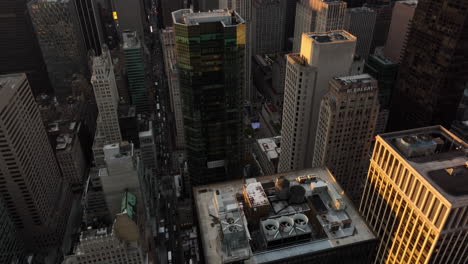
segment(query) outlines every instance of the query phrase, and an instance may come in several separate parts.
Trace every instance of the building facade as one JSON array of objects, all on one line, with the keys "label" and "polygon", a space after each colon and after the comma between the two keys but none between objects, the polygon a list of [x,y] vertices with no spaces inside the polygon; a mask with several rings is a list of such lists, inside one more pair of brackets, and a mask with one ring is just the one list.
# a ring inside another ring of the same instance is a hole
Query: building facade
[{"label": "building facade", "polygon": [[456,117],[456,111],[468,78],[468,72],[466,50],[468,35],[468,12],[465,12],[468,7],[468,2],[461,2],[453,0],[423,2],[418,3],[412,22],[405,51],[404,59],[399,70],[399,79],[397,85],[396,98],[390,119],[392,129],[420,127],[432,124],[440,124],[448,127]]},{"label": "building facade", "polygon": [[129,92],[131,99],[132,105],[136,106],[137,113],[149,113],[150,109],[150,104],[148,91],[146,86],[145,71],[145,65],[143,52],[143,48],[136,32],[125,32],[122,34],[123,42],[123,50],[125,58],[126,73],[129,85]]},{"label": "building facade", "polygon": [[277,173],[278,161],[279,161],[281,137],[277,136],[272,138],[264,138],[256,140],[255,145],[253,148],[256,158],[259,164],[262,171],[262,175],[271,175]]},{"label": "building facade", "polygon": [[19,73],[17,72],[26,73],[34,94],[36,96],[41,93],[50,92],[51,87],[49,81],[46,68],[39,45],[32,26],[31,20],[27,11],[27,0],[0,0],[0,49],[7,52],[0,53],[0,75],[4,74]]},{"label": "building facade", "polygon": [[418,1],[416,0],[409,0],[405,1],[397,1],[393,9],[391,22],[387,38],[383,52],[385,56],[394,61],[401,63],[404,55],[405,47],[411,23]]},{"label": "building facade", "polygon": [[118,142],[122,140],[119,124],[118,113],[119,95],[117,89],[111,56],[109,50],[104,46],[102,55],[98,57],[93,58],[91,83],[92,83],[97,105],[99,112],[99,119],[97,131],[100,136],[104,137],[107,144]]},{"label": "building facade", "polygon": [[24,260],[25,255],[25,251],[23,242],[19,237],[17,233],[16,228],[4,204],[0,197],[0,259],[0,263],[15,264],[21,264],[26,263]]},{"label": "building facade", "polygon": [[285,0],[256,0],[252,2],[252,10],[251,29],[253,30],[252,35],[252,55],[271,53],[279,52],[283,50],[284,46],[285,27],[286,11],[285,13],[287,1]]},{"label": "building facade", "polygon": [[371,49],[372,40],[374,28],[376,21],[376,13],[372,9],[365,7],[358,7],[354,8],[350,8],[346,10],[346,15],[344,25],[344,29],[355,36],[357,39],[356,50],[355,55],[367,60]]},{"label": "building facade", "polygon": [[391,102],[392,98],[392,94],[394,90],[397,78],[398,70],[398,64],[382,55],[373,54],[375,55],[370,55],[364,67],[364,72],[369,74],[378,81],[379,93],[379,101],[380,107],[379,116],[376,123],[375,134],[380,134],[386,131],[389,117]]},{"label": "building facade", "polygon": [[302,36],[303,33],[312,32],[325,32],[333,30],[340,30],[344,29],[344,22],[346,11],[346,2],[333,0],[298,0],[296,7],[296,14],[294,32],[293,52],[300,52],[301,48]]},{"label": "building facade", "polygon": [[434,126],[384,134],[377,137],[364,192],[360,206],[360,210],[367,222],[374,230],[380,241],[377,250],[376,263],[465,263],[468,257],[468,221],[468,172],[466,156],[467,144],[440,126]]},{"label": "building facade", "polygon": [[74,254],[66,257],[62,264],[96,264],[100,263],[113,264],[143,264],[147,263],[146,257],[141,247],[137,241],[128,241],[119,236],[115,228],[109,227],[108,228],[94,229],[88,230],[81,233],[79,242],[74,250]]},{"label": "building facade", "polygon": [[55,93],[59,100],[63,100],[72,95],[72,87],[73,75],[77,73],[87,74],[87,57],[85,45],[78,15],[75,1],[69,0],[33,0],[28,3],[28,8],[29,12],[48,72],[49,78]]},{"label": "building facade", "polygon": [[185,138],[183,118],[182,107],[182,100],[180,91],[179,76],[176,64],[176,54],[175,37],[174,30],[171,26],[171,28],[162,29],[161,33],[162,49],[163,49],[165,65],[165,72],[168,83],[169,89],[171,108],[174,118],[175,122],[175,145],[177,149],[185,149]]},{"label": "building facade", "polygon": [[100,11],[98,8],[97,2],[92,0],[76,0],[77,10],[85,43],[86,49],[89,51],[93,50],[94,56],[100,56],[102,52],[101,47],[104,43],[101,20],[100,15]]},{"label": "building facade", "polygon": [[32,94],[31,89],[24,74],[14,74],[0,76],[0,136],[1,144],[0,149],[2,154],[0,158],[0,194],[5,202],[5,206],[13,221],[17,230],[27,249],[33,252],[41,252],[61,244],[70,212],[71,194],[68,184],[63,178],[47,136],[46,131],[41,119],[38,107]]},{"label": "building facade", "polygon": [[379,111],[378,88],[377,81],[367,74],[343,77],[336,77],[331,80],[329,90],[322,99],[313,158],[312,167],[327,167],[352,200],[359,201],[363,190],[368,166],[368,158],[374,133],[375,126]]},{"label": "building facade", "polygon": [[241,176],[241,162],[243,150],[242,107],[243,109],[242,94],[244,83],[245,27],[244,20],[234,11],[221,10],[210,12],[195,13],[187,8],[173,13],[175,29],[177,56],[177,64],[179,75],[181,96],[182,96],[185,133],[188,166],[192,184],[196,185],[204,183],[229,179]]},{"label": "building facade", "polygon": [[287,59],[283,109],[281,135],[281,152],[278,171],[283,172],[311,167],[316,133],[318,124],[321,100],[328,88],[328,82],[335,76],[348,76],[353,60],[356,43],[356,38],[347,32],[340,30],[322,33],[311,33],[303,34],[301,52],[287,55]]}]

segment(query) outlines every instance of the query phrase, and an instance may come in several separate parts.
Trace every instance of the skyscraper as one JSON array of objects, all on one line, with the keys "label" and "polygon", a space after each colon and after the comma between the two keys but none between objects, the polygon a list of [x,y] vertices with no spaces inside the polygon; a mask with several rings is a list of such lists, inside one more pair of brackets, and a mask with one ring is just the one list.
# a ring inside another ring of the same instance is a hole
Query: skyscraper
[{"label": "skyscraper", "polygon": [[331,80],[329,90],[322,99],[314,152],[312,167],[326,166],[331,172],[352,200],[359,202],[364,185],[366,173],[368,168],[368,158],[377,118],[379,110],[377,81],[367,74],[352,76],[336,77]]},{"label": "skyscraper", "polygon": [[76,73],[87,73],[87,58],[85,46],[75,3],[75,1],[69,0],[33,0],[28,3],[28,8],[44,59],[46,64],[49,77],[56,96],[62,100],[72,95],[72,87],[73,75]]},{"label": "skyscraper", "polygon": [[122,141],[122,136],[119,124],[118,108],[119,96],[117,89],[111,56],[108,48],[104,45],[102,48],[102,52],[101,56],[93,58],[91,83],[92,83],[97,106],[99,112],[97,120],[97,127],[94,139],[93,148],[94,161],[96,166],[101,167],[105,166],[103,147],[107,144],[117,143]]},{"label": "skyscraper", "polygon": [[370,55],[364,67],[364,72],[369,74],[378,81],[379,93],[379,101],[380,107],[379,116],[377,121],[375,130],[374,134],[380,134],[386,131],[389,115],[392,97],[395,85],[398,72],[398,64],[389,59],[384,56],[373,54],[375,55]]},{"label": "skyscraper", "polygon": [[302,34],[308,32],[325,32],[333,30],[340,30],[344,28],[344,21],[346,10],[346,2],[334,0],[299,0],[296,6],[296,14],[294,32],[293,52],[299,52],[301,49]]},{"label": "skyscraper", "polygon": [[103,37],[102,27],[99,10],[96,1],[90,0],[76,0],[77,10],[86,47],[88,51],[93,50],[95,56],[100,56],[102,52],[101,50],[101,46],[104,42]]},{"label": "skyscraper", "polygon": [[374,28],[376,20],[376,13],[372,9],[365,7],[358,7],[356,8],[351,8],[347,9],[346,14],[344,25],[344,29],[355,36],[357,39],[356,50],[355,54],[362,58],[367,59],[369,55],[371,47]]},{"label": "skyscraper", "polygon": [[401,62],[404,56],[405,46],[407,39],[412,20],[418,1],[416,0],[408,0],[404,1],[397,1],[393,9],[391,22],[387,38],[384,49],[384,55],[390,59],[397,62]]},{"label": "skyscraper", "polygon": [[39,252],[60,245],[64,236],[66,225],[70,211],[71,195],[67,182],[63,179],[40,116],[39,111],[26,78],[25,74],[15,74],[0,76],[0,150],[2,154],[0,158],[0,194],[5,202],[5,206],[11,217],[27,249],[33,252]]},{"label": "skyscraper", "polygon": [[99,112],[98,122],[97,125],[98,134],[105,138],[105,142],[108,144],[122,141],[119,125],[118,114],[118,107],[119,97],[110,53],[106,46],[103,46],[103,53],[101,56],[93,58],[91,83],[92,83]]},{"label": "skyscraper", "polygon": [[394,0],[367,0],[366,7],[373,9],[376,14],[376,21],[374,29],[374,33],[372,39],[371,53],[374,53],[375,48],[384,46],[386,42],[389,30],[392,17],[392,12],[393,6],[395,2]]},{"label": "skyscraper", "polygon": [[448,127],[456,117],[456,111],[465,86],[468,81],[468,72],[466,51],[468,38],[468,11],[468,1],[445,0],[443,1],[419,2],[414,15],[409,34],[404,57],[400,68],[396,96],[395,104],[392,108],[391,123],[392,129],[417,127],[432,124],[441,124]]},{"label": "skyscraper", "polygon": [[3,52],[0,53],[0,74],[21,73],[26,73],[34,94],[37,95],[43,92],[47,92],[51,89],[46,69],[39,46],[38,42],[33,29],[30,18],[27,11],[27,0],[0,0],[0,48]]},{"label": "skyscraper", "polygon": [[8,212],[5,207],[3,200],[0,197],[0,259],[0,263],[17,264],[23,264],[25,255],[24,245],[18,236],[16,229]]},{"label": "skyscraper", "polygon": [[319,119],[320,105],[321,100],[328,88],[328,82],[335,76],[348,76],[353,59],[356,42],[356,38],[345,31],[340,30],[322,33],[303,33],[302,38],[301,53],[287,54],[287,59],[281,137],[281,151],[278,171],[283,172],[311,167],[315,141],[315,137]]},{"label": "skyscraper", "polygon": [[377,137],[365,188],[359,209],[379,238],[380,242],[375,263],[466,263],[468,256],[468,221],[468,165],[466,157],[467,144],[442,127],[434,126],[384,134]]},{"label": "skyscraper", "polygon": [[150,102],[145,77],[145,65],[143,56],[143,48],[136,32],[131,32],[127,31],[127,32],[122,33],[123,43],[123,50],[125,58],[126,73],[127,75],[129,85],[129,89],[132,105],[136,106],[137,113],[145,113],[150,111]]},{"label": "skyscraper", "polygon": [[242,94],[244,83],[244,73],[245,25],[243,20],[236,12],[224,10],[196,13],[188,9],[173,12],[175,29],[177,56],[177,65],[179,73],[181,94],[182,98],[188,166],[192,184],[196,185],[205,183],[230,179],[241,176],[241,162],[243,150],[242,111]]},{"label": "skyscraper", "polygon": [[256,0],[252,2],[252,38],[252,54],[255,55],[260,54],[273,53],[282,51],[284,46],[285,24],[286,13],[285,12],[287,0]]}]

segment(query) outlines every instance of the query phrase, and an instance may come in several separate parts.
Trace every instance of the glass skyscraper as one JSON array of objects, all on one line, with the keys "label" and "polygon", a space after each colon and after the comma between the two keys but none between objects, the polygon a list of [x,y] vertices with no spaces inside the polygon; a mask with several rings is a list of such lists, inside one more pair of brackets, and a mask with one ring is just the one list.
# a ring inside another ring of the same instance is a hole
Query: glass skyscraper
[{"label": "glass skyscraper", "polygon": [[184,124],[189,172],[191,183],[195,185],[203,184],[230,179],[241,176],[241,159],[243,151],[242,122],[242,94],[244,82],[245,26],[244,20],[235,12],[224,10],[196,13],[188,9],[183,9],[173,13],[177,54],[177,66],[179,71],[180,85],[183,107]]}]

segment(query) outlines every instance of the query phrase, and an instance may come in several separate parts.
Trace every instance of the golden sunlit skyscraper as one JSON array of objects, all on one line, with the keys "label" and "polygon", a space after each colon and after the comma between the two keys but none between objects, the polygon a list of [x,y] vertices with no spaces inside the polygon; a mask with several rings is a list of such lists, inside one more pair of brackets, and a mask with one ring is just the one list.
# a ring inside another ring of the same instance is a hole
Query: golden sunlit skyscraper
[{"label": "golden sunlit skyscraper", "polygon": [[375,263],[468,263],[468,161],[467,157],[468,145],[440,125],[404,131],[389,133],[377,136],[374,151],[372,156],[366,184],[360,207],[361,212],[380,239]]}]

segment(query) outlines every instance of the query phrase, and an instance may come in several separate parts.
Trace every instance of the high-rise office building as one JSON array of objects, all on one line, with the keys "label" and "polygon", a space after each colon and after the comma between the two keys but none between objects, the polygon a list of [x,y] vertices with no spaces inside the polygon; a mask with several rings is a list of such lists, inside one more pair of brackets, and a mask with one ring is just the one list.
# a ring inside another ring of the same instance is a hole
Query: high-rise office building
[{"label": "high-rise office building", "polygon": [[116,142],[120,142],[122,138],[119,126],[118,111],[119,94],[118,94],[112,62],[112,59],[109,51],[106,46],[103,46],[103,52],[101,56],[93,58],[91,83],[92,83],[99,112],[99,121],[97,124],[98,128],[97,129],[99,135],[105,138],[105,142],[108,144]]},{"label": "high-rise office building", "polygon": [[21,264],[25,263],[25,253],[23,242],[19,237],[17,233],[16,228],[12,221],[11,217],[5,207],[3,200],[0,197],[0,263],[13,264]]},{"label": "high-rise office building", "polygon": [[126,142],[122,142],[120,143],[109,144],[104,146],[104,151],[106,167],[99,170],[99,178],[100,178],[105,199],[110,215],[111,220],[116,214],[121,213],[121,203],[123,194],[127,191],[137,196],[139,210],[140,214],[144,214],[142,198],[141,185],[137,169],[136,155],[133,144]]},{"label": "high-rise office building", "polygon": [[304,33],[302,38],[301,53],[287,54],[287,59],[281,137],[281,151],[278,172],[283,172],[311,167],[316,133],[318,125],[321,100],[328,88],[328,83],[334,76],[348,76],[353,59],[357,39],[346,31],[340,30],[323,33]]},{"label": "high-rise office building", "polygon": [[331,80],[329,90],[322,99],[314,152],[312,167],[319,167],[326,166],[331,172],[352,200],[359,201],[364,187],[366,173],[368,168],[368,158],[377,118],[379,110],[377,81],[367,74],[342,77],[336,77]]},{"label": "high-rise office building", "polygon": [[296,5],[296,14],[294,32],[293,52],[298,52],[301,50],[302,34],[309,32],[325,32],[333,30],[340,30],[344,28],[344,20],[346,12],[346,2],[334,0],[299,0]]},{"label": "high-rise office building", "polygon": [[100,10],[98,8],[97,2],[92,0],[75,0],[76,2],[77,10],[86,47],[88,51],[93,50],[95,56],[100,56],[102,52],[101,45],[104,44],[103,29],[101,22],[100,14]]},{"label": "high-rise office building", "polygon": [[466,51],[468,38],[468,11],[468,1],[445,0],[443,1],[421,1],[417,6],[408,36],[404,58],[400,67],[395,100],[390,121],[392,129],[419,127],[434,124],[440,124],[448,127],[456,117],[456,111],[462,94],[468,79],[468,72]]},{"label": "high-rise office building", "polygon": [[150,103],[149,96],[146,84],[145,73],[145,67],[143,49],[141,42],[137,35],[137,32],[122,32],[123,44],[123,50],[125,58],[126,74],[128,79],[129,89],[132,104],[136,107],[137,113],[146,113],[150,111]]},{"label": "high-rise office building", "polygon": [[255,55],[260,54],[273,53],[282,51],[284,47],[285,25],[285,18],[286,14],[285,12],[287,0],[256,0],[252,2],[252,15],[251,22],[252,20],[251,29],[253,30],[252,35],[252,54]]},{"label": "high-rise office building", "polygon": [[380,240],[377,250],[376,263],[466,263],[468,256],[468,173],[466,153],[468,145],[441,126],[434,126],[378,135],[372,156],[366,184],[360,207],[361,212]]},{"label": "high-rise office building", "polygon": [[393,9],[391,22],[386,42],[383,51],[385,56],[394,61],[399,62],[403,59],[405,47],[411,23],[418,1],[416,0],[407,0],[405,1],[397,1],[395,4]]},{"label": "high-rise office building", "polygon": [[380,134],[386,131],[390,110],[392,95],[395,85],[398,72],[398,64],[389,59],[382,55],[373,54],[375,55],[370,55],[364,67],[364,72],[369,74],[378,81],[379,92],[378,93],[380,108],[379,114],[376,125],[374,134]]},{"label": "high-rise office building", "polygon": [[60,245],[63,238],[70,210],[71,194],[67,182],[63,179],[40,116],[39,110],[31,91],[30,87],[24,74],[14,74],[0,76],[0,150],[2,154],[0,158],[0,194],[5,202],[5,206],[11,217],[27,249],[33,252],[40,252]]},{"label": "high-rise office building", "polygon": [[72,95],[72,87],[73,75],[77,73],[87,74],[87,58],[85,46],[75,2],[71,0],[33,0],[28,3],[28,8],[44,59],[50,80],[56,96],[61,100],[63,100]]},{"label": "high-rise office building", "polygon": [[177,64],[180,82],[180,89],[182,97],[188,167],[192,184],[196,185],[205,183],[230,179],[241,176],[241,162],[243,150],[242,106],[242,94],[244,83],[245,25],[243,20],[235,11],[224,10],[196,13],[188,9],[173,12],[175,29],[177,56]]},{"label": "high-rise office building", "polygon": [[346,15],[344,25],[344,29],[355,36],[357,39],[356,50],[355,55],[359,56],[364,59],[367,59],[369,55],[371,47],[374,28],[376,20],[376,13],[372,9],[365,7],[359,7],[355,8],[350,8],[346,10]]},{"label": "high-rise office building", "polygon": [[174,118],[175,130],[175,145],[177,149],[185,149],[185,141],[184,128],[182,108],[182,100],[180,90],[179,80],[179,76],[178,71],[176,65],[176,54],[175,37],[174,30],[172,27],[161,30],[161,36],[162,48],[164,56],[164,60],[165,72],[168,84],[170,97],[171,110],[173,114]]},{"label": "high-rise office building", "polygon": [[390,26],[392,15],[392,11],[395,0],[367,0],[366,6],[372,9],[376,14],[376,20],[374,29],[374,33],[372,39],[371,54],[374,54],[375,48],[384,46],[386,42]]},{"label": "high-rise office building", "polygon": [[[204,256],[204,264],[251,263],[261,264],[284,263],[292,264],[313,263],[323,263],[372,264],[372,258],[377,241],[374,235],[350,200],[328,170],[321,168],[310,169],[247,179],[243,182],[235,181],[216,183],[195,187],[193,193],[200,234],[201,252]],[[217,221],[211,221],[215,214]]]},{"label": "high-rise office building", "polygon": [[108,48],[104,45],[102,48],[102,52],[101,56],[93,58],[91,82],[93,86],[97,107],[99,111],[97,122],[97,127],[92,148],[93,150],[94,161],[96,166],[101,167],[105,166],[103,149],[104,145],[122,141],[122,134],[120,129],[118,112],[119,96],[117,89],[111,56]]},{"label": "high-rise office building", "polygon": [[122,34],[125,31],[136,31],[139,38],[143,39],[144,33],[144,20],[145,18],[143,5],[143,1],[125,0],[111,0],[111,7],[113,12],[113,16],[119,30]]},{"label": "high-rise office building", "polygon": [[27,11],[27,0],[0,0],[0,48],[3,52],[0,53],[0,74],[8,74],[21,72],[26,74],[35,95],[45,92],[50,92],[51,87],[49,81],[46,67],[44,63],[37,39],[34,33],[30,18]]},{"label": "high-rise office building", "polygon": [[[113,226],[104,228],[84,230],[79,237],[79,242],[75,245],[73,254],[66,257],[62,264],[93,264],[102,263],[115,264],[122,263],[143,264],[148,263],[141,244],[134,240],[133,237],[138,237],[138,229],[130,217],[117,217]],[[127,211],[131,212],[131,208]]]}]

